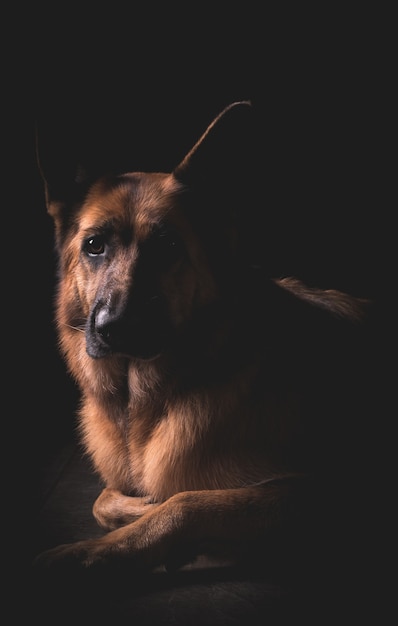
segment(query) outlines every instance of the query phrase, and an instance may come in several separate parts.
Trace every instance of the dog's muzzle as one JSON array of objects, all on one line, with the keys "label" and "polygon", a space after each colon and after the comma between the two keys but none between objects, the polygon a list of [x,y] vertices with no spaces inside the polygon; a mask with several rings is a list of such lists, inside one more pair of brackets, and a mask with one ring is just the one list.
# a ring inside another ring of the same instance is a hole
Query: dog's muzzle
[{"label": "dog's muzzle", "polygon": [[164,347],[166,338],[171,332],[160,299],[154,297],[140,308],[117,308],[101,301],[97,302],[92,311],[86,326],[86,349],[89,356],[96,359],[105,357],[111,354],[118,354],[141,359],[153,359],[161,353]]}]

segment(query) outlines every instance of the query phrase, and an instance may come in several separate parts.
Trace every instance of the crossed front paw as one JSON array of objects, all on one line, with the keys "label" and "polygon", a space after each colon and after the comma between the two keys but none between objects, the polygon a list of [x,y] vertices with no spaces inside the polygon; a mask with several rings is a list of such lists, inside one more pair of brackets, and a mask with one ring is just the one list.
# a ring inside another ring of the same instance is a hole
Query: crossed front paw
[{"label": "crossed front paw", "polygon": [[106,556],[103,551],[99,549],[97,540],[86,540],[68,544],[62,544],[42,552],[36,556],[33,562],[33,569],[42,571],[57,569],[87,569],[105,562]]},{"label": "crossed front paw", "polygon": [[93,506],[93,514],[99,526],[105,530],[111,531],[134,522],[139,518],[158,505],[149,496],[141,497],[126,496],[121,491],[110,488],[105,488],[98,497]]}]

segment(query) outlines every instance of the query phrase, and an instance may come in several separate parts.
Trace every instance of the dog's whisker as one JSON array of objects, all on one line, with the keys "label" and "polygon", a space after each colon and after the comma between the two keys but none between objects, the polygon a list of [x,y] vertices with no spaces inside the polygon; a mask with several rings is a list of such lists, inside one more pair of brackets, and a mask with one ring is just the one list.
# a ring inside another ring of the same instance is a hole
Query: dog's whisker
[{"label": "dog's whisker", "polygon": [[80,327],[65,323],[64,322],[64,326],[65,326],[74,330],[84,333],[85,331],[84,327]]}]

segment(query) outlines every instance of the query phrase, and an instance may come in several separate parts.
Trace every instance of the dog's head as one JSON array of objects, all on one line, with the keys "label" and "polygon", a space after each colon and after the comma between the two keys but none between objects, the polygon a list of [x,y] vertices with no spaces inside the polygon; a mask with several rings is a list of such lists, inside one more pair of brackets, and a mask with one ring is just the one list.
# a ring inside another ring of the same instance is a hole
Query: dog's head
[{"label": "dog's head", "polygon": [[85,348],[90,357],[97,359],[116,354],[141,359],[152,359],[167,350],[172,350],[194,334],[199,342],[209,330],[207,319],[218,319],[214,312],[235,296],[243,257],[247,252],[242,234],[251,219],[242,213],[242,205],[248,193],[247,183],[250,166],[252,131],[250,102],[238,102],[227,107],[210,125],[200,139],[172,173],[143,173],[137,172],[101,177],[95,180],[76,178],[72,185],[59,184],[59,172],[52,180],[42,164],[48,210],[55,223],[59,262],[58,321],[60,333],[75,334],[75,341],[85,340]]}]

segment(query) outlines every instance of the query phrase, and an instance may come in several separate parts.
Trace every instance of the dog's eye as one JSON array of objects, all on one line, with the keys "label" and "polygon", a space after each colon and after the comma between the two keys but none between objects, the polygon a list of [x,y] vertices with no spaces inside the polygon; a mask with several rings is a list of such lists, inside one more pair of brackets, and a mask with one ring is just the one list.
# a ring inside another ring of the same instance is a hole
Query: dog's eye
[{"label": "dog's eye", "polygon": [[164,260],[170,262],[174,262],[178,260],[181,256],[183,249],[183,245],[181,240],[176,230],[170,228],[160,231],[158,239],[158,248],[160,253]]},{"label": "dog's eye", "polygon": [[167,227],[164,227],[152,235],[152,237],[147,241],[145,246],[147,253],[151,256],[152,260],[156,260],[163,264],[169,265],[177,261],[181,257],[183,249],[183,245],[179,236],[175,229]]},{"label": "dog's eye", "polygon": [[163,231],[160,231],[158,240],[161,248],[168,251],[171,250],[176,250],[180,244],[180,240],[177,234],[174,230],[168,229]]},{"label": "dog's eye", "polygon": [[85,252],[91,256],[95,256],[103,254],[105,250],[105,238],[101,235],[96,235],[89,238],[85,241],[84,248]]}]

